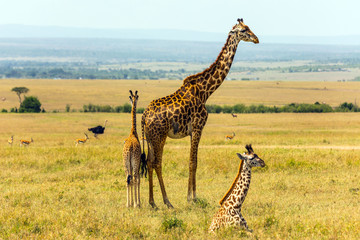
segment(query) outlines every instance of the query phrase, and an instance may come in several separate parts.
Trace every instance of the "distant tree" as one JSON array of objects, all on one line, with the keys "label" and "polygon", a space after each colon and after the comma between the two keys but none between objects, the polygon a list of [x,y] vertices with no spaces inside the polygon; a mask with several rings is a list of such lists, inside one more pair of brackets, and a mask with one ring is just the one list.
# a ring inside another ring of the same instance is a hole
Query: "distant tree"
[{"label": "distant tree", "polygon": [[20,104],[20,106],[22,102],[21,98],[21,94],[24,94],[28,92],[29,90],[28,88],[24,87],[15,87],[10,90],[14,92],[18,95]]},{"label": "distant tree", "polygon": [[37,113],[41,112],[41,104],[37,97],[32,96],[26,97],[25,95],[25,98],[23,102],[21,104],[19,110],[19,112],[28,112]]}]

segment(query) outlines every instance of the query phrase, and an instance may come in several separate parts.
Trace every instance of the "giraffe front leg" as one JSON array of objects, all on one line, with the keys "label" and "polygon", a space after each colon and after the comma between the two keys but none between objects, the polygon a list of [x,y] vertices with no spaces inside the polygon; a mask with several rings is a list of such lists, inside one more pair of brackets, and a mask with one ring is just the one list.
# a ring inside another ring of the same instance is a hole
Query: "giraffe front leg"
[{"label": "giraffe front leg", "polygon": [[198,148],[201,136],[201,131],[199,130],[197,131],[193,131],[191,137],[190,161],[189,166],[189,177],[188,188],[188,192],[187,201],[192,201],[190,200],[196,201],[196,180],[197,160],[197,156]]},{"label": "giraffe front leg", "polygon": [[239,223],[240,227],[244,228],[245,230],[249,232],[253,232],[253,231],[251,228],[250,230],[246,221],[240,212],[239,217],[240,217],[240,221]]}]

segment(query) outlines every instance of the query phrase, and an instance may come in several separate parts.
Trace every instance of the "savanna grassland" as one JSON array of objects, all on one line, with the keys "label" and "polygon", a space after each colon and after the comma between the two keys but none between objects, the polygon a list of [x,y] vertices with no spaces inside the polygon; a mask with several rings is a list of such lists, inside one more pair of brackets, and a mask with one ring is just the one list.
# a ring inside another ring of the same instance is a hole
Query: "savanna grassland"
[{"label": "savanna grassland", "polygon": [[[10,90],[17,86],[24,86],[30,89],[27,95],[37,96],[42,104],[42,107],[47,111],[65,111],[65,105],[70,104],[71,109],[77,110],[82,109],[84,104],[93,104],[117,106],[128,102],[128,89],[138,90],[140,95],[140,100],[137,107],[146,107],[150,101],[172,93],[179,88],[182,82],[177,80],[68,80],[24,79],[2,79],[0,86],[0,97],[5,97],[7,101],[0,101],[0,109],[4,108],[8,109],[19,106],[19,100],[16,94]],[[344,102],[350,102],[359,101],[360,91],[360,82],[340,82],[328,81],[330,82],[316,81],[312,82],[306,81],[226,81],[209,99],[207,103],[212,104],[224,105],[245,104],[245,105],[256,104],[273,105],[280,106],[291,103],[307,103],[324,102],[334,107]]]},{"label": "savanna grassland", "polygon": [[[148,179],[141,179],[141,193],[142,209],[126,209],[126,185],[122,159],[123,142],[130,132],[130,114],[74,112],[70,113],[17,114],[0,113],[0,239],[34,238],[39,239],[233,239],[239,238],[260,239],[360,239],[360,118],[358,113],[290,114],[239,114],[235,119],[229,114],[210,114],[200,142],[197,177],[197,193],[199,200],[195,203],[188,203],[186,199],[188,178],[189,138],[176,140],[168,139],[164,149],[163,170],[165,184],[169,199],[175,208],[169,209],[163,204],[159,184],[155,179],[154,192],[157,211],[148,206]],[[12,107],[17,105],[16,95],[10,92],[12,86],[26,86],[36,95],[47,110],[64,109],[66,104],[71,104],[74,109],[90,102],[98,104],[121,104],[128,100],[128,89],[139,89],[139,107],[145,107],[151,99],[171,93],[180,85],[179,81],[164,81],[22,80],[1,80],[1,93],[5,89],[10,93],[5,103]],[[283,104],[294,102],[308,102],[323,101],[333,105],[346,101],[352,101],[359,96],[360,87],[359,83],[288,82],[226,82],[210,99],[209,103],[226,104],[246,103]],[[218,202],[228,189],[237,173],[239,161],[235,152],[243,152],[246,143],[252,143],[255,151],[267,164],[266,168],[253,170],[252,181],[242,212],[250,227],[255,231],[251,234],[233,228],[222,230],[213,235],[206,233],[212,218],[219,206]],[[88,128],[103,123],[106,118],[108,122],[105,133],[97,139],[91,136],[86,144],[75,147],[75,138],[81,138]],[[20,138],[35,140],[29,147],[19,147]],[[233,132],[237,133],[233,141],[225,141],[224,137]],[[14,144],[10,147],[6,140],[14,134]],[[141,127],[138,114],[138,132]]]}]

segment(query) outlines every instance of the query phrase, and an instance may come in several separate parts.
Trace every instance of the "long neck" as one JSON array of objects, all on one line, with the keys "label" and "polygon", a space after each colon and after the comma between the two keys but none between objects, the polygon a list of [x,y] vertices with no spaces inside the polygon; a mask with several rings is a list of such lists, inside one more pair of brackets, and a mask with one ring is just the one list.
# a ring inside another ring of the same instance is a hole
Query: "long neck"
[{"label": "long neck", "polygon": [[131,133],[135,135],[137,138],[138,134],[137,136],[136,123],[136,103],[135,101],[132,105],[131,115],[132,117],[132,124]]},{"label": "long neck", "polygon": [[229,34],[226,42],[214,63],[207,69],[198,75],[197,86],[198,84],[201,95],[201,97],[205,102],[209,97],[210,95],[218,89],[225,79],[230,70],[240,40],[236,38],[235,34]]},{"label": "long neck", "polygon": [[239,208],[240,208],[246,196],[250,185],[251,175],[251,167],[247,166],[247,164],[242,160],[241,160],[239,168],[237,175],[228,191],[220,202],[221,206],[225,201],[230,200],[228,201],[233,201],[233,206]]}]

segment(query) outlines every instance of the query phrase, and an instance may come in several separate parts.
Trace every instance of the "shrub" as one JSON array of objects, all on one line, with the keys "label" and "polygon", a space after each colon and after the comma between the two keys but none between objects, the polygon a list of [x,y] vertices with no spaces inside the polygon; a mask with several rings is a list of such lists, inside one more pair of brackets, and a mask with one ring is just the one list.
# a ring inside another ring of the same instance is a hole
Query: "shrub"
[{"label": "shrub", "polygon": [[71,105],[70,104],[66,104],[65,109],[66,112],[70,112],[70,107]]},{"label": "shrub", "polygon": [[165,218],[161,225],[161,229],[165,232],[170,231],[170,230],[178,228],[178,229],[183,230],[184,228],[184,224],[182,220],[180,220],[175,216],[169,218],[165,217]]},{"label": "shrub", "polygon": [[19,109],[19,113],[20,112],[38,113],[41,112],[41,104],[37,97],[33,96],[26,97],[25,95],[25,98],[23,102],[21,104]]}]

